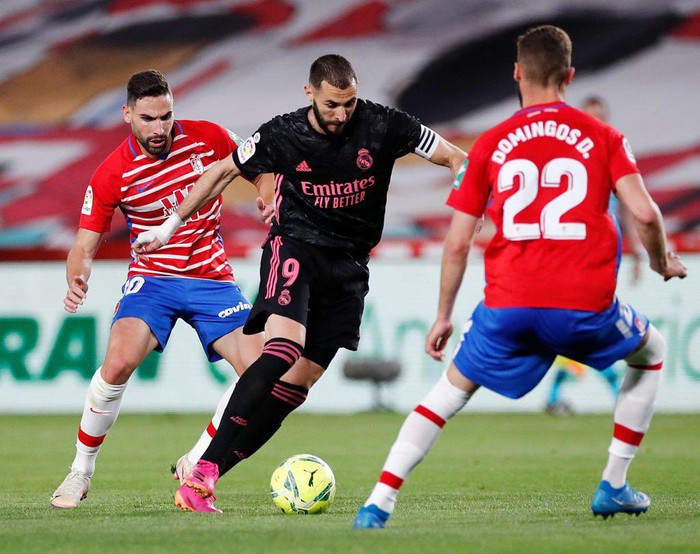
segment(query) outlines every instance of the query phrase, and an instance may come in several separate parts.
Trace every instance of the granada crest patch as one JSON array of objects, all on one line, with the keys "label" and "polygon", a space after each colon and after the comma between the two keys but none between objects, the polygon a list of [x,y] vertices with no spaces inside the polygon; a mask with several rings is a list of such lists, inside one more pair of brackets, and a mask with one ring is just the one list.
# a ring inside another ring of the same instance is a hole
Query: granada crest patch
[{"label": "granada crest patch", "polygon": [[204,169],[203,164],[199,155],[195,154],[191,154],[189,160],[191,165],[193,169],[198,175],[202,175],[204,173]]}]

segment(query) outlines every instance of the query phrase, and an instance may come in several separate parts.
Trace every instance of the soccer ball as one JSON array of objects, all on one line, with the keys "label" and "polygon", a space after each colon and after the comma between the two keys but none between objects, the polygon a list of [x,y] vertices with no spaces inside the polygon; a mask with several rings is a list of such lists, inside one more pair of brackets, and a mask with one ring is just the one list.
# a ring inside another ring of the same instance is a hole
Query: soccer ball
[{"label": "soccer ball", "polygon": [[312,514],[321,513],[327,510],[334,498],[336,490],[335,478],[329,465],[319,458],[310,454],[298,454],[283,461],[274,471],[271,478],[270,489],[273,503],[286,514]]}]

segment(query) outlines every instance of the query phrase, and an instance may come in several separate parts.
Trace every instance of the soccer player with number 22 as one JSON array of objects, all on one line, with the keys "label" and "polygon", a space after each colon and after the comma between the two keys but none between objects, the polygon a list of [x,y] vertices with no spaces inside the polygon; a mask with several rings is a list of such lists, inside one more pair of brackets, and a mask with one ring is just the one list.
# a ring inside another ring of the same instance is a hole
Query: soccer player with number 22
[{"label": "soccer player with number 22", "polygon": [[614,413],[615,425],[607,463],[592,502],[593,513],[606,518],[620,512],[639,514],[649,509],[650,497],[630,487],[625,474],[650,424],[664,357],[664,339],[646,317],[615,297],[618,250],[617,231],[607,205],[612,191],[632,214],[652,269],[666,279],[686,277],[686,269],[676,254],[669,252],[660,211],[647,193],[629,145],[620,131],[565,103],[564,92],[573,77],[570,37],[561,29],[551,26],[532,28],[518,39],[514,78],[519,86],[522,109],[505,121],[482,134],[471,149],[467,170],[447,201],[455,209],[444,247],[437,319],[428,334],[425,351],[439,361],[453,330],[451,315],[467,262],[467,256],[477,225],[487,210],[497,229],[485,252],[486,298],[479,304],[465,327],[461,342],[447,371],[405,421],[383,467],[378,483],[355,518],[355,528],[383,528],[393,510],[399,489],[412,469],[422,460],[437,439],[446,421],[461,409],[481,385],[512,399],[523,397],[538,384],[558,353],[601,371],[622,358],[628,365]]}]

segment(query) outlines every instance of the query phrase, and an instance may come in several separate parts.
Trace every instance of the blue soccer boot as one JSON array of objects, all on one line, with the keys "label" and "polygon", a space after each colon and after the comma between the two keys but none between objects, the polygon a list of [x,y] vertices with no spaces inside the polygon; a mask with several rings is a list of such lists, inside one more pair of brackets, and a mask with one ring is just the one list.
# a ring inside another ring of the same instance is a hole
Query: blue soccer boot
[{"label": "blue soccer boot", "polygon": [[592,509],[594,516],[600,515],[605,519],[612,517],[617,513],[622,513],[633,514],[637,516],[647,511],[650,506],[651,502],[650,498],[645,493],[636,491],[627,483],[621,488],[613,488],[608,481],[602,480],[593,497],[592,502]]},{"label": "blue soccer boot", "polygon": [[380,529],[385,527],[390,514],[378,508],[374,503],[370,505],[361,507],[354,519],[353,527],[357,529]]}]

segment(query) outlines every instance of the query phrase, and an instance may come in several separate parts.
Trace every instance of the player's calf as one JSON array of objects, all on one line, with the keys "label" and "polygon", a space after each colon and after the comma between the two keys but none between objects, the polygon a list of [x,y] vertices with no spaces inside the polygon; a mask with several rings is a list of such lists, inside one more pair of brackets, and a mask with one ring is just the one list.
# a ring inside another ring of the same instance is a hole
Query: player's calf
[{"label": "player's calf", "polygon": [[664,339],[654,327],[650,325],[644,345],[637,351],[627,357],[628,367],[619,393],[614,415],[614,432],[608,451],[609,455],[607,464],[603,472],[602,478],[615,488],[622,488],[627,480],[627,471],[640,446],[649,427],[654,410],[655,399],[659,388],[665,348]]}]

